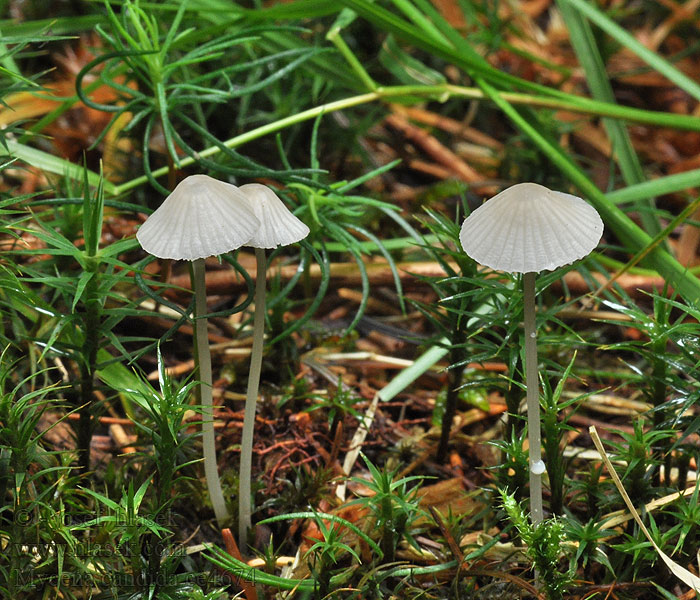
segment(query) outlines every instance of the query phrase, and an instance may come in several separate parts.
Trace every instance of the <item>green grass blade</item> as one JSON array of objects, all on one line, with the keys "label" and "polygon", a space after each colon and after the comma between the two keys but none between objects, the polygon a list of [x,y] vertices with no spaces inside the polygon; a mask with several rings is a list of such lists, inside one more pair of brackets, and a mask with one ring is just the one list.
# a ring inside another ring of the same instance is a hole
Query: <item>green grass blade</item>
[{"label": "green grass blade", "polygon": [[[560,9],[570,33],[570,39],[578,59],[584,70],[587,81],[593,96],[598,100],[614,103],[615,99],[606,71],[605,65],[593,35],[590,25],[576,9],[564,0],[558,0],[557,4]],[[625,126],[617,120],[603,119],[604,126],[612,142],[613,154],[618,163],[626,185],[641,184],[645,179],[642,167]],[[650,235],[656,235],[662,229],[654,211],[655,201],[650,198],[635,203],[644,227]]]},{"label": "green grass blade", "polygon": [[561,0],[574,7],[614,39],[634,53],[651,67],[696,99],[700,101],[700,85],[675,68],[671,63],[643,45],[624,29],[615,23],[596,8],[594,4],[585,0]]},{"label": "green grass blade", "polygon": [[[636,114],[644,120],[644,111],[589,99],[518,78],[493,68],[480,56],[476,54],[469,42],[436,12],[431,22],[446,36],[444,42],[440,43],[417,27],[385,9],[365,0],[338,0],[343,5],[349,7],[376,26],[417,47],[438,57],[445,59],[473,76],[481,76],[491,84],[531,91],[541,95],[542,97],[529,96],[528,104],[534,105],[564,108],[591,114],[599,114],[633,120],[631,115]],[[685,115],[670,115],[658,112],[657,122],[652,124],[695,129],[697,124],[693,117]],[[513,98],[509,101],[514,102],[518,94],[512,93]],[[683,120],[693,125],[682,125]]]},{"label": "green grass blade", "polygon": [[[403,370],[378,392],[380,400],[385,401],[390,401],[431,368],[449,352],[448,348],[441,346],[432,346],[411,365]],[[446,344],[450,341],[444,338],[440,341]]]},{"label": "green grass blade", "polygon": [[[77,181],[82,181],[85,174],[82,166],[18,142],[9,138],[6,144],[11,155],[35,167],[47,172],[62,176],[66,176]],[[96,187],[100,184],[101,178],[99,174],[92,171],[86,170],[88,183],[92,186]],[[116,186],[104,179],[103,183],[105,191],[115,196]]]},{"label": "green grass blade", "polygon": [[18,22],[14,19],[6,19],[0,20],[0,29],[4,32],[6,38],[7,32],[11,32],[13,37],[20,38],[26,38],[40,35],[44,36],[48,30],[54,36],[83,31],[93,31],[96,25],[104,22],[104,17],[100,14],[79,16],[74,15],[69,18],[55,18],[34,20],[23,22]]},{"label": "green grass blade", "polygon": [[618,190],[613,191],[606,194],[607,198],[616,204],[628,202],[634,202],[640,199],[668,194],[700,186],[700,168],[685,172],[669,175]]}]

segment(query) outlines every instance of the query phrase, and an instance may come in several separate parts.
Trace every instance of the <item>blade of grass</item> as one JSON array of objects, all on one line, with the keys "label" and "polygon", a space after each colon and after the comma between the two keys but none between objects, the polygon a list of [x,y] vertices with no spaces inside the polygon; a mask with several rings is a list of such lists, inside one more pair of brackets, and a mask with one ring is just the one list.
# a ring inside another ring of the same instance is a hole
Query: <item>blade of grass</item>
[{"label": "blade of grass", "polygon": [[605,289],[609,289],[613,283],[637,264],[656,247],[658,246],[700,206],[700,197],[690,203],[653,238],[650,244],[642,248],[623,266],[609,279],[598,288],[589,298],[598,297]]},{"label": "blade of grass", "polygon": [[[493,68],[480,55],[476,54],[470,43],[433,9],[430,29],[437,28],[446,37],[442,43],[434,39],[433,35],[427,35],[419,28],[387,10],[367,0],[338,0],[341,4],[354,10],[368,21],[425,51],[449,61],[473,76],[483,76],[489,83],[511,86],[537,93],[542,96],[541,100],[558,100],[580,106],[577,110],[586,112],[595,106],[600,107],[606,104],[518,78]],[[631,108],[624,107],[625,111],[635,111]],[[426,8],[430,7],[430,3],[425,3]],[[690,119],[684,114],[681,118]]]},{"label": "blade of grass", "polygon": [[[607,74],[604,62],[601,56],[590,25],[576,9],[564,0],[558,0],[557,3],[568,28],[571,42],[580,63],[584,70],[587,82],[594,98],[611,103],[616,101]],[[614,155],[626,184],[630,185],[642,183],[645,179],[642,167],[625,126],[619,121],[604,118],[603,124],[611,140]],[[635,201],[635,208],[639,211],[641,221],[646,231],[651,235],[657,235],[662,228],[654,212],[655,206],[654,199],[649,198],[644,201]]]},{"label": "blade of grass", "polygon": [[37,35],[41,35],[50,30],[52,35],[61,35],[83,31],[93,31],[96,26],[104,21],[104,16],[97,14],[93,15],[86,15],[80,16],[74,15],[69,18],[66,17],[34,20],[23,22],[18,22],[14,19],[6,19],[0,20],[0,29],[4,32],[12,32],[13,37],[20,38],[31,37]]},{"label": "blade of grass", "polygon": [[[230,18],[233,13],[238,21],[242,16],[252,21],[263,21],[310,19],[326,16],[337,12],[337,3],[333,0],[297,0],[287,3],[275,4],[262,8],[247,8],[226,0],[222,1],[208,0],[201,1],[189,0],[186,4],[186,12],[195,13],[201,16],[207,16],[220,23],[222,14]],[[141,7],[152,11],[175,12],[179,9],[180,1],[162,4],[152,2],[140,2]]]},{"label": "blade of grass", "polygon": [[382,401],[389,401],[404,390],[432,367],[439,361],[446,356],[449,351],[448,345],[449,341],[446,337],[439,341],[445,346],[436,345],[431,347],[425,352],[408,367],[399,372],[391,381],[378,392],[379,399]]},{"label": "blade of grass", "polygon": [[680,191],[693,187],[700,186],[700,169],[697,169],[689,171],[666,176],[634,185],[627,186],[626,188],[606,193],[608,199],[616,204],[620,204],[626,202],[633,202],[639,199],[662,195]]},{"label": "blade of grass", "polygon": [[369,91],[375,91],[378,87],[359,60],[345,42],[341,34],[343,28],[352,22],[350,15],[355,15],[348,9],[343,9],[333,25],[326,35],[326,39],[333,43],[357,76],[363,83],[365,88]]},{"label": "blade of grass", "polygon": [[644,46],[625,30],[597,9],[594,4],[583,0],[561,0],[574,7],[619,43],[634,53],[651,67],[700,102],[700,84],[694,81],[677,69],[669,62]]},{"label": "blade of grass", "polygon": [[[8,150],[12,155],[33,166],[47,172],[71,178],[79,181],[83,179],[84,173],[83,167],[58,157],[18,142],[12,139],[8,139],[7,144]],[[86,170],[88,183],[92,186],[97,186],[101,181],[100,175],[92,171]],[[116,190],[116,186],[108,181],[104,180],[103,185],[105,191],[112,195],[117,195]]]}]

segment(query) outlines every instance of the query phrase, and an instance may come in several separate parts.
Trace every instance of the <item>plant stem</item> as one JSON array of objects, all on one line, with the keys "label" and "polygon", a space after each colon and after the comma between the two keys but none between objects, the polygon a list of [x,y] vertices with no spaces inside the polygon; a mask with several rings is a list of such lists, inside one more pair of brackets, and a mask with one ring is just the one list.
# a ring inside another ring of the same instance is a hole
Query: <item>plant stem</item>
[{"label": "plant stem", "polygon": [[540,421],[538,366],[535,315],[535,272],[523,273],[525,353],[525,378],[527,401],[528,440],[529,446],[531,520],[534,526],[539,524],[543,518],[541,473],[534,473],[533,466],[541,462],[541,444]]},{"label": "plant stem", "polygon": [[256,264],[257,272],[254,302],[255,306],[253,340],[245,407],[241,444],[241,453],[239,479],[239,547],[244,553],[247,548],[247,534],[251,524],[252,505],[251,494],[252,460],[252,452],[255,418],[262,362],[265,320],[266,272],[266,261],[265,250],[261,248],[255,248]]},{"label": "plant stem", "polygon": [[456,414],[459,397],[459,387],[461,384],[466,365],[467,354],[464,350],[467,340],[463,328],[458,325],[452,340],[452,348],[450,351],[450,365],[461,364],[462,366],[453,368],[448,371],[448,380],[445,405],[441,426],[441,434],[436,455],[436,460],[438,464],[442,464],[446,462],[452,426]]},{"label": "plant stem", "polygon": [[457,409],[457,405],[459,397],[458,387],[460,384],[463,369],[455,369],[448,372],[446,396],[441,426],[441,433],[436,454],[435,459],[438,464],[444,464],[447,456],[452,426]]},{"label": "plant stem", "polygon": [[87,284],[84,293],[84,309],[83,326],[85,334],[84,345],[84,361],[81,365],[81,400],[80,417],[77,436],[77,445],[80,452],[80,469],[83,474],[87,473],[90,469],[91,442],[93,426],[94,398],[94,375],[96,370],[99,342],[101,305],[99,299],[99,287],[97,283],[98,274],[95,260],[87,260],[87,266],[94,274]]},{"label": "plant stem", "polygon": [[[478,88],[443,84],[439,85],[388,86],[379,88],[375,91],[345,98],[311,108],[245,132],[223,142],[226,148],[237,148],[247,143],[297,124],[337,111],[378,101],[389,101],[403,97],[416,95],[427,98],[438,98],[444,100],[453,97],[481,100],[494,99]],[[528,106],[568,110],[579,113],[621,119],[628,121],[700,132],[700,118],[631,108],[571,95],[566,98],[555,98],[515,92],[499,92],[499,98],[506,102]],[[31,147],[8,140],[8,145],[13,156],[18,156],[33,164],[40,164],[50,172],[63,173],[67,171],[69,176],[73,176],[72,164],[40,152]],[[130,190],[147,183],[150,179],[144,175],[117,185],[105,181],[105,190],[114,196],[119,196]],[[221,152],[220,146],[211,146],[197,153],[197,158],[188,156],[179,161],[181,169],[197,162],[198,158],[207,158]],[[152,177],[157,178],[168,174],[169,167],[165,166],[152,171]],[[82,168],[74,177],[82,177]]]},{"label": "plant stem", "polygon": [[207,319],[203,316],[207,314],[205,275],[205,266],[204,259],[198,259],[192,262],[193,274],[193,287],[195,295],[195,325],[200,385],[200,394],[202,409],[202,421],[203,449],[205,476],[212,505],[218,522],[221,526],[230,518],[226,506],[219,477],[216,456],[213,416],[212,379],[211,358],[207,330]]},{"label": "plant stem", "polygon": [[382,534],[381,548],[384,555],[382,559],[388,563],[393,563],[396,557],[395,552],[396,546],[394,522],[394,517],[393,513],[391,495],[385,491],[381,501]]},{"label": "plant stem", "polygon": [[340,34],[341,26],[336,26],[326,34],[326,39],[332,42],[348,63],[351,68],[358,76],[368,90],[373,91],[377,90],[377,85],[368,73],[362,64],[357,58],[350,48],[349,48]]}]

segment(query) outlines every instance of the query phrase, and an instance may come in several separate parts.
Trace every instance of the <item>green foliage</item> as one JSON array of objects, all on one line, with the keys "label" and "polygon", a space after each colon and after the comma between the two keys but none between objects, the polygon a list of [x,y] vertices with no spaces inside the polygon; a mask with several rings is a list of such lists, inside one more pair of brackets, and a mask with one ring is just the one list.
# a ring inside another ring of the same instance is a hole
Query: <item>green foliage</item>
[{"label": "green foliage", "polygon": [[[450,366],[444,402],[436,403],[436,409],[439,413],[441,432],[436,458],[439,463],[446,459],[452,423],[456,412],[460,394],[468,393],[469,386],[482,387],[494,382],[484,378],[476,382],[464,382],[464,375],[467,364],[495,359],[501,354],[506,346],[505,339],[509,334],[506,320],[498,317],[499,312],[498,305],[507,302],[507,284],[495,279],[489,280],[483,272],[477,272],[476,263],[462,251],[458,239],[460,227],[459,219],[453,221],[434,211],[426,209],[429,218],[419,220],[427,231],[420,246],[430,258],[440,265],[447,277],[418,277],[421,281],[430,287],[438,298],[438,303],[411,302],[425,316],[434,331],[429,346],[447,346]],[[507,332],[503,339],[498,339],[504,328]]]},{"label": "green foliage", "polygon": [[674,524],[670,531],[678,536],[675,546],[673,547],[672,554],[677,556],[681,553],[692,558],[693,550],[699,546],[700,542],[700,505],[698,501],[700,494],[700,482],[696,481],[694,489],[690,495],[680,495],[677,501],[672,504],[666,511]]},{"label": "green foliage", "polygon": [[[86,472],[90,465],[90,439],[93,427],[95,374],[98,368],[98,352],[109,344],[125,357],[129,355],[124,346],[125,338],[116,335],[115,328],[127,314],[140,314],[133,309],[124,310],[125,298],[118,288],[131,282],[127,274],[132,268],[120,260],[120,256],[137,245],[134,239],[126,239],[101,247],[104,205],[103,189],[100,185],[93,193],[89,188],[86,174],[81,210],[69,203],[59,207],[57,217],[53,222],[44,222],[34,215],[41,228],[31,232],[45,244],[45,248],[22,251],[26,255],[48,256],[49,258],[21,266],[23,284],[39,284],[45,286],[52,306],[46,310],[39,308],[44,304],[38,296],[33,300],[35,322],[33,335],[28,333],[27,338],[35,337],[44,347],[42,355],[48,352],[58,352],[71,358],[78,366],[80,372],[79,389],[75,392],[74,404],[80,407],[80,419],[77,432],[81,468]],[[83,234],[82,249],[77,243],[77,236],[81,229]],[[107,306],[108,300],[114,302],[116,306]]]},{"label": "green foliage", "polygon": [[14,383],[14,370],[18,365],[7,360],[7,348],[0,359],[0,542],[4,550],[0,555],[0,591],[4,596],[21,598],[49,590],[72,600],[75,596],[76,581],[91,586],[100,584],[100,573],[88,566],[88,558],[102,547],[84,540],[76,523],[86,514],[76,478],[71,472],[72,452],[47,450],[44,438],[62,422],[56,421],[52,427],[39,426],[55,409],[66,408],[56,400],[60,387],[37,385],[43,372],[36,373]]},{"label": "green foliage", "polygon": [[653,498],[653,481],[654,467],[661,463],[654,455],[653,448],[673,438],[674,432],[670,430],[659,430],[651,429],[645,430],[643,420],[639,419],[634,422],[634,431],[630,434],[623,432],[619,433],[623,439],[623,443],[611,443],[615,451],[611,459],[615,465],[617,460],[623,465],[620,469],[620,476],[630,496],[639,502],[646,502]]},{"label": "green foliage", "polygon": [[[648,577],[660,584],[664,583],[664,576],[653,566],[662,563],[656,550],[648,540],[640,528],[635,525],[623,534],[623,542],[611,544],[611,547],[617,551],[611,558],[611,563],[618,577],[627,579]],[[660,548],[668,555],[671,549],[675,532],[661,529],[653,514],[648,513],[644,520],[648,519],[647,527],[652,537]]]},{"label": "green foliage", "polygon": [[318,587],[314,591],[316,599],[326,598],[332,591],[331,584],[331,576],[338,573],[338,563],[341,556],[351,555],[358,563],[361,559],[350,546],[343,542],[341,529],[333,522],[326,524],[322,518],[316,517],[314,520],[323,539],[312,544],[306,555],[311,555],[310,568]]},{"label": "green foliage", "polygon": [[177,474],[196,461],[191,450],[194,434],[186,432],[189,425],[185,420],[186,412],[193,409],[190,403],[192,390],[197,385],[194,381],[181,385],[173,381],[164,364],[159,347],[158,352],[158,370],[160,386],[160,392],[153,390],[148,382],[143,382],[144,391],[129,389],[119,391],[127,395],[135,408],[140,409],[133,420],[135,426],[145,438],[145,442],[153,448],[153,453],[141,453],[138,457],[142,465],[151,463],[155,473],[153,484],[156,490],[152,505],[152,515],[167,514],[176,498],[174,493],[183,475]]},{"label": "green foliage", "polygon": [[565,436],[568,431],[575,430],[567,423],[572,413],[569,409],[591,394],[584,394],[570,399],[561,399],[565,384],[570,376],[576,356],[574,355],[561,376],[554,390],[548,378],[543,378],[543,387],[541,399],[543,440],[545,459],[551,494],[550,511],[555,515],[563,515],[565,490],[565,478],[567,470],[567,462],[563,455]]},{"label": "green foliage", "polygon": [[[690,319],[700,317],[700,312],[681,301],[655,293],[651,296],[652,308],[650,312],[638,305],[627,295],[620,292],[621,302],[606,300],[604,304],[627,318],[623,323],[639,332],[639,339],[622,341],[607,345],[605,349],[630,355],[632,359],[626,360],[629,368],[642,376],[640,390],[653,408],[648,416],[657,431],[675,429],[680,435],[667,434],[655,441],[654,456],[657,465],[663,464],[667,474],[665,485],[671,484],[668,475],[673,464],[671,449],[681,444],[686,437],[697,430],[700,420],[689,417],[686,412],[700,398],[700,388],[697,384],[698,365],[700,361],[695,344],[690,342],[697,336],[697,327]],[[661,482],[657,466],[654,473],[656,483]],[[622,324],[622,321],[605,320],[609,323]]]},{"label": "green foliage", "polygon": [[[369,535],[347,520],[335,515],[315,511],[311,512],[296,512],[269,518],[261,521],[262,525],[290,519],[313,519],[321,538],[313,542],[307,553],[312,557],[311,569],[315,578],[306,581],[306,588],[313,592],[315,598],[323,598],[333,591],[333,586],[346,581],[352,570],[340,564],[349,558],[361,562],[355,550],[344,538],[349,534],[356,536],[374,552],[380,560],[383,555],[380,548]],[[273,576],[265,576],[263,571],[263,576],[259,579],[259,583],[266,583],[278,589],[291,589],[281,583],[280,578]],[[256,581],[258,570],[246,574],[245,579]],[[217,558],[221,554],[215,551],[214,556],[208,558],[221,565]]]},{"label": "green foliage", "polygon": [[[252,177],[267,176],[291,176],[298,171],[275,172],[228,148],[211,131],[210,123],[214,111],[223,107],[233,99],[245,97],[249,102],[254,93],[273,84],[324,50],[312,47],[293,48],[276,52],[261,52],[255,48],[268,34],[289,29],[263,25],[247,26],[237,18],[227,19],[227,29],[216,26],[182,28],[188,6],[182,3],[166,27],[162,27],[167,21],[159,18],[157,6],[147,10],[137,1],[126,0],[118,15],[109,3],[105,3],[108,28],[97,26],[98,33],[113,50],[95,58],[80,71],[76,82],[78,94],[84,103],[94,109],[115,114],[110,125],[122,115],[130,113],[131,117],[125,133],[141,129],[144,172],[154,186],[167,195],[167,190],[153,177],[149,144],[154,128],[161,127],[169,160],[176,165],[180,164],[180,148],[202,167],[223,174]],[[113,88],[123,102],[109,105],[97,103],[90,99],[84,87],[86,76],[99,67],[101,82]],[[192,145],[200,142],[216,148],[224,155],[226,162],[210,161]],[[245,81],[245,85],[235,85],[232,79]]]},{"label": "green foliage", "polygon": [[309,412],[320,410],[326,411],[329,424],[329,437],[333,438],[339,424],[343,421],[346,416],[351,416],[359,419],[360,415],[354,407],[360,400],[351,388],[343,385],[342,378],[339,378],[338,383],[333,393],[315,398],[313,404],[305,410]]},{"label": "green foliage", "polygon": [[565,526],[562,520],[553,518],[544,521],[537,526],[533,526],[528,519],[526,514],[516,500],[514,496],[500,490],[501,499],[509,520],[516,529],[526,548],[527,554],[549,600],[560,600],[573,581],[573,573],[571,569],[562,573],[558,568],[563,548],[562,544],[566,541]]},{"label": "green foliage", "polygon": [[605,491],[605,487],[602,483],[603,464],[590,464],[587,472],[580,472],[571,482],[571,491],[572,489],[571,503],[579,503],[584,509],[585,516],[589,519],[594,519],[600,517],[606,504]]},{"label": "green foliage", "polygon": [[[156,343],[142,334],[124,336],[123,319],[154,315],[138,307],[140,292],[178,312],[166,339],[187,320],[188,309],[158,294],[166,284],[143,280],[147,261],[138,263],[133,239],[102,243],[108,205],[128,216],[141,209],[126,202],[156,205],[184,170],[206,171],[229,180],[264,178],[279,183],[284,200],[313,230],[296,255],[276,249],[271,260],[300,264],[289,283],[274,282],[269,306],[270,362],[293,365],[299,358],[296,336],[322,306],[330,288],[331,262],[355,261],[363,297],[347,330],[359,323],[372,293],[366,259],[378,256],[388,261],[401,310],[408,306],[396,260],[408,256],[435,261],[447,276],[423,281],[438,296],[437,305],[414,303],[432,328],[431,345],[448,349],[451,366],[443,413],[433,415],[444,427],[439,454],[445,456],[452,417],[461,395],[503,389],[512,418],[504,438],[493,442],[504,457],[491,471],[509,513],[551,598],[560,597],[568,584],[559,545],[568,538],[578,543],[569,566],[610,581],[652,576],[657,554],[631,523],[622,542],[607,544],[602,514],[620,507],[620,500],[594,463],[572,477],[561,451],[573,403],[563,391],[572,369],[571,348],[586,345],[555,313],[562,306],[540,293],[543,361],[544,440],[553,512],[569,516],[532,529],[515,501],[527,487],[528,463],[517,416],[522,388],[519,330],[522,310],[517,278],[487,279],[459,249],[459,214],[444,216],[432,207],[415,225],[399,202],[361,189],[370,179],[392,179],[397,162],[369,166],[366,150],[390,102],[424,104],[458,120],[476,100],[479,122],[496,122],[507,143],[499,174],[507,180],[525,176],[588,196],[603,215],[616,251],[642,256],[679,294],[670,298],[657,292],[638,303],[618,290],[605,304],[625,317],[605,324],[636,329],[639,338],[606,345],[624,364],[652,409],[615,447],[615,459],[634,500],[645,501],[685,484],[691,458],[699,459],[692,437],[700,431],[697,333],[699,284],[694,270],[679,265],[656,234],[668,215],[655,209],[653,197],[699,185],[697,171],[645,181],[622,120],[699,131],[700,119],[618,105],[604,78],[606,49],[624,46],[691,96],[698,97],[698,86],[660,56],[642,47],[621,26],[625,13],[606,12],[582,0],[559,0],[594,100],[514,76],[490,61],[506,51],[569,77],[575,72],[506,42],[520,22],[502,19],[496,3],[457,2],[466,24],[459,30],[427,0],[304,0],[245,8],[236,2],[125,2],[82,6],[91,14],[66,16],[67,6],[47,21],[3,22],[0,46],[0,101],[17,91],[39,91],[53,43],[96,28],[100,39],[77,78],[77,97],[66,97],[36,122],[12,122],[1,128],[0,236],[11,244],[0,265],[0,370],[0,544],[11,551],[0,553],[0,595],[19,599],[37,594],[36,582],[56,597],[83,598],[66,574],[110,597],[212,599],[230,595],[215,579],[199,586],[190,576],[199,572],[198,558],[180,555],[173,546],[176,512],[185,489],[198,501],[203,496],[192,464],[192,437],[184,420],[193,384],[170,381],[159,354],[160,392],[131,373],[132,362],[148,365]],[[395,563],[402,542],[415,547],[419,507],[413,482],[366,460],[373,495],[354,500],[369,513],[370,533],[332,515],[309,512],[288,518],[313,519],[322,535],[308,555],[314,578],[301,581],[275,576],[273,545],[265,553],[267,571],[256,571],[213,548],[207,557],[237,577],[306,597],[333,597],[346,585],[356,597],[445,597],[444,572],[464,574],[447,560],[420,567]],[[47,151],[49,141],[36,136],[79,102],[113,118],[93,142],[95,146],[117,131],[134,142],[132,160],[113,182]],[[108,390],[106,404],[118,399],[139,434],[134,462],[119,457],[89,477],[87,451],[98,407],[96,392]],[[552,117],[561,109],[603,117],[615,151],[607,183],[582,170],[590,166],[558,142],[573,127]],[[653,515],[650,529],[667,552],[690,562],[698,545],[698,487]],[[264,508],[272,510],[308,509],[327,497],[333,472],[300,466]],[[71,468],[74,452],[50,450],[39,425],[49,405],[62,412],[79,409],[78,436],[83,472],[80,483]],[[41,198],[9,189],[24,161],[36,171],[61,176]],[[355,415],[354,396],[340,391],[314,407],[328,415],[331,435],[344,415]],[[505,378],[465,377],[467,363],[502,360],[509,370]],[[300,379],[287,408],[300,411],[312,388]],[[115,549],[109,556],[80,556],[80,544],[87,541]],[[485,596],[487,587],[469,580],[448,593]],[[579,270],[592,286],[591,264],[623,267],[609,259],[595,257]],[[24,16],[41,15],[46,2],[23,4]],[[539,277],[540,292],[564,274],[560,271]],[[457,541],[474,523],[449,525]],[[441,188],[465,195],[464,185],[443,181]],[[50,360],[67,368],[62,387]],[[362,548],[370,548],[375,560],[360,566]],[[92,95],[101,87],[115,99],[100,102]],[[487,509],[479,514],[485,530],[494,519]],[[43,247],[25,248],[23,236],[36,238]],[[317,286],[309,276],[313,262],[321,268]],[[234,255],[223,258],[246,277]],[[38,575],[32,582],[19,577],[29,569]],[[596,381],[608,377],[592,366]],[[483,546],[471,558],[488,556]]]},{"label": "green foliage", "polygon": [[277,512],[288,513],[302,508],[306,509],[315,507],[330,490],[330,484],[333,478],[333,473],[331,469],[323,467],[313,469],[302,466],[293,469],[291,474],[280,481],[281,489],[275,496],[267,498],[261,505],[261,510],[273,510]]},{"label": "green foliage", "polygon": [[116,551],[113,560],[122,561],[123,568],[129,568],[132,576],[131,587],[143,597],[175,598],[204,593],[194,582],[196,574],[180,574],[186,557],[173,541],[176,514],[171,510],[183,493],[182,488],[187,479],[183,472],[199,459],[191,458],[194,453],[191,448],[194,436],[186,431],[189,424],[184,421],[187,411],[191,410],[190,399],[195,382],[177,385],[168,374],[158,348],[158,366],[160,393],[153,389],[148,382],[135,378],[130,388],[117,390],[129,397],[136,413],[133,420],[142,437],[145,448],[152,448],[152,452],[143,452],[134,457],[149,474],[138,489],[134,490],[134,480],[122,484],[120,501],[116,502],[106,495],[89,489],[83,491],[96,501],[97,514],[106,513],[82,523],[81,528],[89,530],[96,537],[104,536],[113,541]]},{"label": "green foliage", "polygon": [[596,518],[583,523],[578,521],[570,515],[560,520],[564,525],[566,538],[576,543],[576,551],[571,557],[570,571],[574,573],[579,566],[583,568],[584,577],[589,573],[594,562],[604,566],[613,577],[615,574],[604,547],[603,539],[613,534],[613,530],[603,528],[602,524]]},{"label": "green foliage", "polygon": [[529,480],[529,454],[525,446],[525,442],[527,438],[527,433],[525,429],[518,431],[511,429],[508,436],[501,440],[494,440],[489,443],[502,451],[502,458],[499,465],[492,467],[495,477],[496,488],[502,489],[511,494],[518,500],[524,499]]},{"label": "green foliage", "polygon": [[[407,223],[393,204],[351,192],[369,178],[379,176],[395,166],[394,162],[348,182],[343,181],[327,185],[314,181],[313,186],[294,182],[288,186],[299,199],[301,207],[295,214],[310,226],[310,234],[301,247],[313,252],[317,263],[321,266],[322,278],[316,298],[304,315],[280,335],[275,336],[272,342],[277,342],[300,328],[312,316],[326,292],[328,284],[328,251],[337,249],[354,261],[360,274],[362,297],[355,315],[347,328],[348,332],[352,331],[364,313],[370,294],[369,278],[363,256],[371,254],[358,238],[362,237],[372,242],[373,249],[380,253],[388,262],[402,309],[404,304],[400,279],[394,258],[374,229],[378,219],[386,219],[404,229],[413,232],[413,228]],[[319,119],[312,133],[311,144],[311,167],[318,166],[317,147]],[[292,281],[296,283],[298,277],[289,282],[282,292],[282,297],[291,289]],[[312,248],[321,248],[320,254]],[[302,264],[306,264],[302,255]]]},{"label": "green foliage", "polygon": [[420,476],[405,477],[395,480],[397,470],[391,471],[380,471],[366,456],[361,455],[370,473],[371,479],[367,480],[356,478],[352,480],[367,486],[372,493],[369,496],[358,498],[350,503],[367,508],[374,524],[375,530],[379,536],[383,559],[386,563],[391,563],[395,560],[396,552],[399,543],[404,540],[414,547],[419,548],[414,538],[415,530],[415,521],[423,512],[419,506],[417,494],[418,486],[409,487],[409,483],[422,480]]}]

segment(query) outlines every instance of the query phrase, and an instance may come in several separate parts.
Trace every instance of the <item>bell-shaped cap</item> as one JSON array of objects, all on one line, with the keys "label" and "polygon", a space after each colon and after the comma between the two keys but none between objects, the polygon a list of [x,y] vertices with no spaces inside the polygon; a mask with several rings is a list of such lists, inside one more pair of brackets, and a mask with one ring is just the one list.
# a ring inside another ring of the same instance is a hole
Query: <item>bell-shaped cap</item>
[{"label": "bell-shaped cap", "polygon": [[146,251],[157,257],[181,260],[193,260],[227,252],[246,244],[260,228],[260,222],[251,209],[246,199],[235,186],[217,180],[206,175],[199,174],[190,176],[181,181],[157,210],[152,213],[136,234],[138,241]]},{"label": "bell-shaped cap", "polygon": [[586,256],[597,246],[603,231],[603,222],[595,209],[581,198],[565,193],[554,191],[535,183],[520,183],[504,190],[473,211],[463,223],[460,234],[460,240],[465,253],[481,264],[501,271],[522,273],[556,269]]},{"label": "bell-shaped cap", "polygon": [[261,224],[259,228],[253,236],[245,245],[260,248],[275,248],[279,246],[286,246],[304,239],[309,233],[309,228],[291,212],[277,195],[267,186],[256,183],[242,185],[237,189],[247,198],[249,206]]}]

